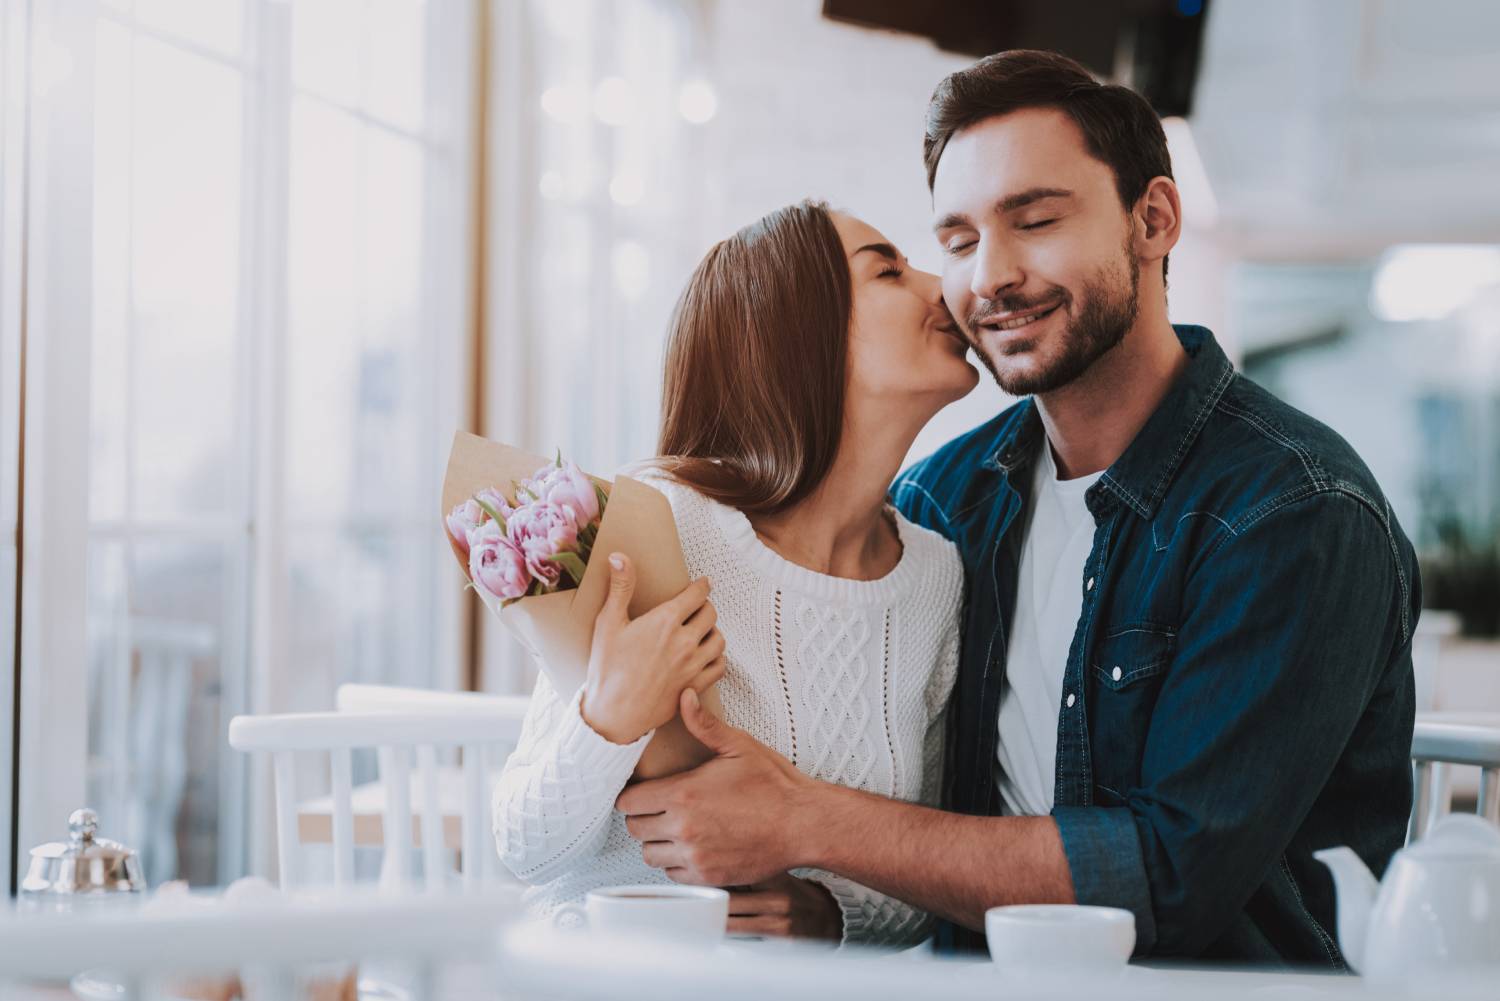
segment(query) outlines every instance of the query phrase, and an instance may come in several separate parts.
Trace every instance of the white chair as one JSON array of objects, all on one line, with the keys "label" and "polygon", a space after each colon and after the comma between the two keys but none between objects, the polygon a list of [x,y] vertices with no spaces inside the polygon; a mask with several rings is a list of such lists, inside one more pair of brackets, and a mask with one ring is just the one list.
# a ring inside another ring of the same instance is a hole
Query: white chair
[{"label": "white chair", "polygon": [[1452,808],[1452,770],[1454,766],[1478,767],[1479,777],[1476,813],[1494,823],[1500,824],[1500,713],[1423,713],[1418,716],[1414,729],[1412,750],[1413,784],[1413,804],[1407,842],[1417,839]]},{"label": "white chair", "polygon": [[[404,712],[482,715],[493,721],[495,740],[484,748],[486,781],[496,776],[519,737],[530,700],[529,696],[508,696],[353,683],[339,686],[335,705],[340,712]],[[354,785],[351,797],[354,819],[354,841],[357,847],[383,845],[382,819],[386,806],[383,782],[375,781]],[[463,778],[460,768],[441,762],[438,769],[438,795],[444,818],[445,841],[451,850],[461,849],[460,819],[463,799]],[[332,840],[332,796],[317,796],[298,804],[298,831],[303,844],[329,844]],[[413,788],[413,802],[422,796],[420,788]]]},{"label": "white chair", "polygon": [[498,724],[510,731],[513,740],[519,737],[520,727],[530,702],[529,695],[497,695],[485,693],[445,691],[405,687],[349,683],[338,686],[335,705],[340,712],[431,712],[478,713],[494,717]]},{"label": "white chair", "polygon": [[[425,884],[430,888],[442,887],[449,875],[443,805],[439,797],[439,751],[455,748],[462,749],[462,792],[458,836],[463,882],[471,886],[499,876],[499,866],[490,835],[486,750],[512,745],[515,737],[489,713],[380,713],[324,712],[234,717],[229,726],[229,745],[244,752],[271,754],[274,763],[276,828],[281,886],[294,887],[301,881],[297,859],[300,843],[294,753],[325,752],[330,760],[333,881],[337,887],[354,881],[355,816],[352,799],[352,751],[365,748],[376,749],[382,790],[381,830],[384,847],[382,882],[399,886],[410,884],[413,844],[421,844]],[[418,799],[418,822],[414,831],[412,798]]]}]

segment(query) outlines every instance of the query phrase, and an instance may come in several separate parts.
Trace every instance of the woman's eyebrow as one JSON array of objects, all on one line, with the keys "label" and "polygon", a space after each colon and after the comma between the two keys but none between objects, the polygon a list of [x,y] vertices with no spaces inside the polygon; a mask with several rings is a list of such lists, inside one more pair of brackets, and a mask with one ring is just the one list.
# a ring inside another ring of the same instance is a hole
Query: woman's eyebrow
[{"label": "woman's eyebrow", "polygon": [[894,246],[888,243],[875,243],[859,247],[850,258],[867,251],[875,253],[899,264],[900,254]]}]

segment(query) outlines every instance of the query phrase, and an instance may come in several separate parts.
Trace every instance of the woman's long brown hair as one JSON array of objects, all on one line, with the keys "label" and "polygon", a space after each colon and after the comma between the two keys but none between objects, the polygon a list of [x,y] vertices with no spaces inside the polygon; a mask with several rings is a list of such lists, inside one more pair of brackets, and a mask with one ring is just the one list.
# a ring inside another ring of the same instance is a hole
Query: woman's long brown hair
[{"label": "woman's long brown hair", "polygon": [[826,203],[806,201],[773,212],[714,246],[693,273],[674,310],[666,351],[658,463],[669,473],[716,500],[752,514],[776,513],[807,497],[828,474],[839,445],[843,422],[848,334],[852,305],[850,269]]}]

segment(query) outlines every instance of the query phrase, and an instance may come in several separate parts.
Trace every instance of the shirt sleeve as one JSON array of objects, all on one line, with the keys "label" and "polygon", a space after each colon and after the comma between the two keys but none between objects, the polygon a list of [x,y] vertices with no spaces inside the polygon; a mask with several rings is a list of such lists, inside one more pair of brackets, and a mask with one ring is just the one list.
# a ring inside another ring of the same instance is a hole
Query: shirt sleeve
[{"label": "shirt sleeve", "polygon": [[539,674],[520,738],[493,790],[493,833],[501,860],[516,877],[532,884],[548,881],[562,869],[597,853],[607,835],[616,797],[625,786],[654,730],[629,745],[614,744],[593,730],[580,715],[581,691],[564,703],[543,674]]},{"label": "shirt sleeve", "polygon": [[1284,502],[1249,524],[1233,526],[1189,572],[1176,648],[1151,716],[1136,785],[1120,792],[1125,805],[1054,808],[1078,903],[1127,907],[1137,916],[1137,952],[1194,956],[1220,936],[1286,850],[1334,770],[1395,651],[1410,640],[1414,587],[1396,539],[1376,512],[1349,495],[1327,492]]}]

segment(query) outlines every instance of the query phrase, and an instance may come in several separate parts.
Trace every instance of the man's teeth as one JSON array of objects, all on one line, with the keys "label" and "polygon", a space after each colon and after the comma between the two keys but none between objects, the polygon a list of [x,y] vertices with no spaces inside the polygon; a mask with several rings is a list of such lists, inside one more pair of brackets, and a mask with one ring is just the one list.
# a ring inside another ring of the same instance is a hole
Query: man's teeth
[{"label": "man's teeth", "polygon": [[1001,321],[993,325],[997,330],[1011,330],[1026,326],[1048,315],[1053,310],[1049,309],[1041,312],[1022,317]]}]

